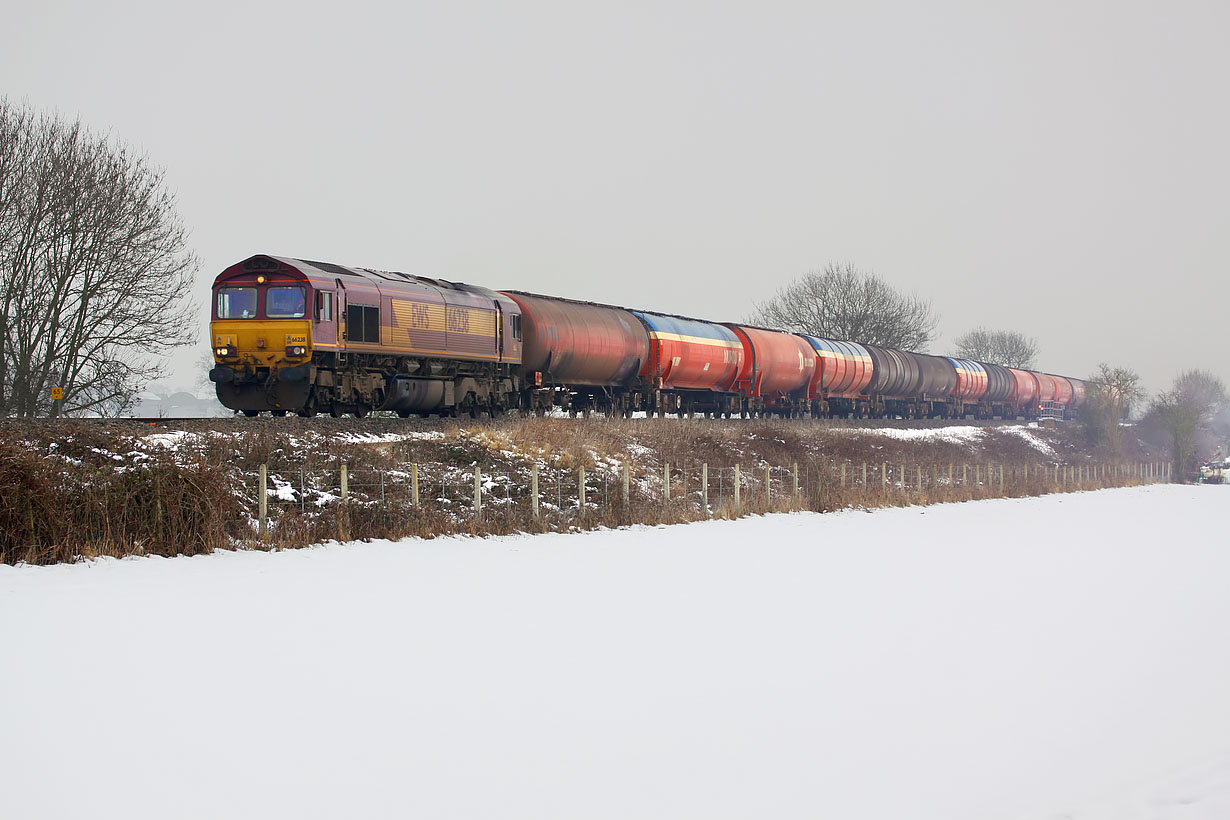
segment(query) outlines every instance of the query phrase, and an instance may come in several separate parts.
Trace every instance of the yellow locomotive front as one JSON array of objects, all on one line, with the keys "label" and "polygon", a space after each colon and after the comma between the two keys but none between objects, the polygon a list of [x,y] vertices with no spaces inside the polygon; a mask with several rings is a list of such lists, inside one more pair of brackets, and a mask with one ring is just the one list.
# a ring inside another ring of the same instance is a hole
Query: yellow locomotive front
[{"label": "yellow locomotive front", "polygon": [[223,406],[254,416],[263,410],[278,414],[304,411],[307,406],[312,383],[313,320],[311,285],[303,274],[273,258],[260,256],[229,268],[217,277],[213,287],[211,334],[215,366],[209,373]]}]

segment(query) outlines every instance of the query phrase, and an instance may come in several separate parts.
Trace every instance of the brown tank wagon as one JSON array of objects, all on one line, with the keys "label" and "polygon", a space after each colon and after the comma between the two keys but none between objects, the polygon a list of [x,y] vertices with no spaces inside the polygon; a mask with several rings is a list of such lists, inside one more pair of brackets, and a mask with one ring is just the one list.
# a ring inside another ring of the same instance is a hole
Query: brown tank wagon
[{"label": "brown tank wagon", "polygon": [[994,406],[1007,405],[1014,392],[1017,383],[1008,368],[998,365],[980,362],[987,375],[987,389],[983,396],[983,401]]},{"label": "brown tank wagon", "polygon": [[[527,384],[547,388],[571,386],[580,390],[568,402],[568,408],[588,409],[602,393],[621,410],[631,409],[624,397],[649,358],[649,336],[642,322],[628,310],[513,291],[504,294],[514,301],[523,313],[523,338],[522,366]],[[537,402],[539,410],[554,402],[553,396],[535,395],[539,399],[551,399]]]}]

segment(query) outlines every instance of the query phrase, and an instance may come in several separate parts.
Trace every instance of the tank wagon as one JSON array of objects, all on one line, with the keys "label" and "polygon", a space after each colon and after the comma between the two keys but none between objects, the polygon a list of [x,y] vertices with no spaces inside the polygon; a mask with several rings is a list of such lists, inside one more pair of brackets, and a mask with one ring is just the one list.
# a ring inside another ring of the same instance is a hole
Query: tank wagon
[{"label": "tank wagon", "polygon": [[729,415],[739,408],[739,398],[735,391],[735,383],[744,367],[744,348],[735,332],[723,325],[679,316],[641,311],[633,311],[642,323],[649,339],[650,352],[647,366],[642,372],[643,385],[638,398],[638,407],[659,415],[668,413],[687,414],[698,412]]},{"label": "tank wagon", "polygon": [[866,347],[853,342],[823,339],[806,335],[802,335],[816,353],[819,372],[819,379],[814,391],[812,409],[814,415],[862,416],[870,413],[866,390],[872,379],[874,365],[870,353]]},{"label": "tank wagon", "polygon": [[740,396],[740,415],[769,412],[788,417],[808,415],[819,377],[819,361],[815,350],[806,339],[798,335],[748,326],[728,325],[742,343],[743,361],[736,379],[736,389]]},{"label": "tank wagon", "polygon": [[1044,406],[1072,412],[1085,401],[1089,386],[1081,380],[982,363],[761,328],[514,291],[503,292],[429,277],[259,254],[225,269],[214,281],[210,332],[216,364],[209,373],[222,404],[242,413],[365,415],[374,409],[410,414],[498,413],[512,408],[540,412],[556,407],[575,412],[730,415],[961,417],[1036,417]]},{"label": "tank wagon", "polygon": [[633,313],[624,309],[508,291],[507,295],[522,310],[522,378],[527,391],[523,405],[527,410],[542,411],[557,404],[583,411],[594,409],[628,414],[633,410],[632,397],[642,372],[649,360],[649,339],[641,322]]}]

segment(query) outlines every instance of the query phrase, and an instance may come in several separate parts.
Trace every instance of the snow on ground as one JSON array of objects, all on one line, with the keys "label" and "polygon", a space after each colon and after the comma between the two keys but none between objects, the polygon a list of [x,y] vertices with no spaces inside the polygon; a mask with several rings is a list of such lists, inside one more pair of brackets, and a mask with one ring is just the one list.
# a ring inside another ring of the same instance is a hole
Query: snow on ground
[{"label": "snow on ground", "polygon": [[1230,817],[1230,608],[1225,487],[1154,487],[862,513],[782,515],[675,527],[519,538],[338,545],[290,552],[115,560],[48,568],[0,567],[0,799],[5,817],[240,818],[852,818],[1187,820]]},{"label": "snow on ground", "polygon": [[880,436],[905,441],[921,441],[944,442],[965,446],[971,446],[979,443],[992,430],[1021,437],[1025,442],[1046,456],[1055,456],[1055,452],[1051,445],[1037,436],[1039,429],[1036,423],[1016,425],[1006,425],[993,428],[969,425],[959,425],[931,428],[847,428],[839,427],[833,428],[833,432],[866,436]]},{"label": "snow on ground", "polygon": [[960,444],[966,444],[976,441],[984,436],[986,428],[978,426],[969,426],[956,425],[934,428],[898,428],[886,427],[880,428],[834,427],[832,432],[885,437],[906,441],[945,441]]}]

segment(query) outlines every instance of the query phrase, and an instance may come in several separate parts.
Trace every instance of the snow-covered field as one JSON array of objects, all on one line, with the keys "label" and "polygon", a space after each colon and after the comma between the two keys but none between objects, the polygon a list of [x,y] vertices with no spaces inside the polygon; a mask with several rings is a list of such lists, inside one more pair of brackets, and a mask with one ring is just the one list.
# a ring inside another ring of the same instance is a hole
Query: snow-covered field
[{"label": "snow-covered field", "polygon": [[664,528],[519,538],[340,545],[281,553],[230,553],[179,559],[144,558],[45,568],[0,567],[0,815],[15,818],[790,818],[1182,820],[1230,817],[1230,550],[1225,487],[1156,487],[862,513],[788,515]]}]

